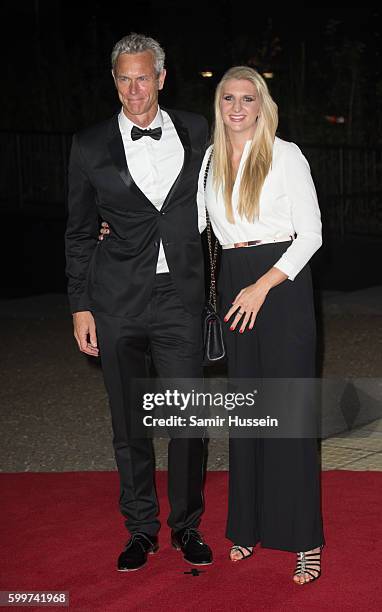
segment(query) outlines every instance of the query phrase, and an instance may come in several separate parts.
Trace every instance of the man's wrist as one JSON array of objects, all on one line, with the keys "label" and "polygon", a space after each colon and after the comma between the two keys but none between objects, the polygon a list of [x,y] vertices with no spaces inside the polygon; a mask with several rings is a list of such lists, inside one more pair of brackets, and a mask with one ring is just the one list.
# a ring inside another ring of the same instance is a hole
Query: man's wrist
[{"label": "man's wrist", "polygon": [[80,311],[76,311],[72,313],[73,318],[77,316],[75,315],[80,315],[86,313],[90,313],[90,311],[88,310],[78,310]]}]

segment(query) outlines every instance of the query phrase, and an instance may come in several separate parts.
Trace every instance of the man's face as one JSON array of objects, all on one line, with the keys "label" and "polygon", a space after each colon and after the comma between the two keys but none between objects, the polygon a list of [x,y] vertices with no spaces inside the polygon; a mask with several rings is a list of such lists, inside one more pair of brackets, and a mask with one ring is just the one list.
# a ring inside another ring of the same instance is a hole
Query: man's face
[{"label": "man's face", "polygon": [[165,69],[157,76],[154,65],[154,56],[149,50],[141,53],[133,54],[124,53],[119,56],[114,69],[113,75],[119,98],[122,104],[125,115],[133,122],[143,127],[149,124],[155,117],[157,111],[158,99],[158,93],[163,87],[166,73]]}]

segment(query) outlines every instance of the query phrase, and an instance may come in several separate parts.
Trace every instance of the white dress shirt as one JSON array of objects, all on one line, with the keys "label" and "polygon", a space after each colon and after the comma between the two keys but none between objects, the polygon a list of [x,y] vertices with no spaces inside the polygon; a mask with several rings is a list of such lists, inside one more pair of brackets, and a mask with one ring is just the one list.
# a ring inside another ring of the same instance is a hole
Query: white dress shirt
[{"label": "white dress shirt", "polygon": [[[184,149],[172,121],[166,112],[158,108],[157,115],[151,124],[144,129],[162,128],[162,135],[159,141],[147,136],[145,136],[134,142],[131,137],[131,130],[135,124],[128,119],[122,109],[119,115],[119,127],[121,132],[128,168],[135,183],[153,205],[160,210],[171,188],[182,168],[184,160]],[[160,244],[156,273],[164,273],[169,271],[163,247],[162,240]]]},{"label": "white dress shirt", "polygon": [[198,195],[198,206],[205,202],[215,236],[222,245],[254,240],[275,240],[297,234],[295,239],[274,266],[286,274],[290,280],[294,280],[296,276],[322,244],[321,229],[321,218],[316,193],[308,162],[296,144],[275,137],[272,165],[261,190],[259,205],[259,217],[252,222],[238,215],[238,201],[240,182],[245,162],[249,152],[251,141],[247,141],[241,159],[232,194],[232,204],[235,223],[231,224],[226,218],[223,193],[221,187],[218,193],[214,190],[212,164],[209,172],[205,193],[203,184],[205,170],[211,151],[211,146],[207,149],[199,176]]}]

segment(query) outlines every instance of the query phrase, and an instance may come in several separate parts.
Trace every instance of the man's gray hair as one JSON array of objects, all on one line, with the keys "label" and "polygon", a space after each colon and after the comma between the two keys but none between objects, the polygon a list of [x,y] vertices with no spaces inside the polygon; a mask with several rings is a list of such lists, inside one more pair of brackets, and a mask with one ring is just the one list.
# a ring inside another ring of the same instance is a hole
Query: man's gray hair
[{"label": "man's gray hair", "polygon": [[111,58],[112,68],[114,71],[118,57],[122,54],[135,54],[147,51],[151,51],[154,57],[154,64],[157,75],[160,74],[164,67],[165,53],[159,43],[154,39],[141,34],[131,33],[124,37],[116,43],[112,51]]}]

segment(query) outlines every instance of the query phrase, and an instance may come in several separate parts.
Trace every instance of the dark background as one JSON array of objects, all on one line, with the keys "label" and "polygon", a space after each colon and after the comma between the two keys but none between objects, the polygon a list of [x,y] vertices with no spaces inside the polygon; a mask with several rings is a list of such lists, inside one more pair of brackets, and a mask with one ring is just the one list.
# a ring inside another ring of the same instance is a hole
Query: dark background
[{"label": "dark background", "polygon": [[[268,83],[280,111],[279,136],[298,143],[310,162],[319,195],[324,227],[324,246],[312,261],[317,287],[324,289],[354,289],[382,283],[380,267],[382,226],[381,184],[382,148],[382,79],[380,45],[380,10],[374,7],[357,6],[334,9],[314,6],[287,6],[272,12],[252,2],[226,0],[219,2],[138,1],[134,2],[102,1],[26,0],[16,3],[5,0],[0,9],[1,30],[2,88],[0,120],[0,210],[3,221],[1,256],[3,263],[1,297],[65,291],[63,240],[66,212],[66,166],[71,134],[118,111],[119,106],[110,72],[110,52],[115,42],[132,30],[156,37],[166,49],[168,77],[160,99],[163,106],[182,108],[202,113],[211,121],[212,102],[215,85],[225,70],[234,64],[248,64],[263,72],[273,72],[274,76]],[[200,71],[213,70],[213,78],[202,78]]]}]

